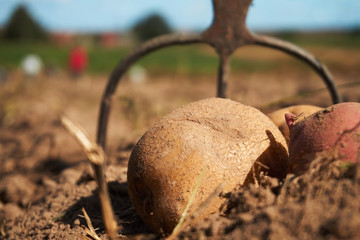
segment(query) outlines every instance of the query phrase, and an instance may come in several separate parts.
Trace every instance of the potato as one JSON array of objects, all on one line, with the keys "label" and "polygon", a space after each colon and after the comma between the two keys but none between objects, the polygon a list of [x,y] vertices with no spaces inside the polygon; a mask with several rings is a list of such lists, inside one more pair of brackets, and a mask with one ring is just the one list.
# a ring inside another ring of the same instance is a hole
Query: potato
[{"label": "potato", "polygon": [[285,114],[288,113],[298,116],[302,118],[306,117],[316,112],[321,110],[322,108],[316,106],[310,105],[293,105],[295,106],[291,106],[284,108],[280,109],[268,114],[268,116],[275,124],[279,129],[285,138],[287,143],[288,144],[289,144],[290,136],[290,132],[287,124],[285,120]]},{"label": "potato", "polygon": [[316,155],[322,152],[328,152],[335,157],[343,161],[357,162],[360,157],[360,103],[351,102],[347,102],[333,105],[315,113],[304,119],[298,121],[294,115],[286,114],[286,120],[290,130],[289,154],[290,168],[290,172],[297,174],[301,174],[308,170],[312,161],[316,158]]},{"label": "potato", "polygon": [[[253,182],[260,170],[266,170],[269,175],[281,178],[285,177],[288,167],[288,156],[286,142],[279,130],[269,118],[258,110],[227,99],[215,98],[210,98],[193,103],[176,110],[158,122],[144,134],[133,149],[128,165],[128,185],[130,198],[137,212],[146,224],[155,232],[171,232],[179,220],[189,200],[203,169],[205,170],[193,202],[189,210],[190,215],[221,183],[225,182],[224,192],[230,191],[239,184],[246,184]],[[218,211],[223,199],[217,196],[203,212],[199,219],[212,213]]]}]

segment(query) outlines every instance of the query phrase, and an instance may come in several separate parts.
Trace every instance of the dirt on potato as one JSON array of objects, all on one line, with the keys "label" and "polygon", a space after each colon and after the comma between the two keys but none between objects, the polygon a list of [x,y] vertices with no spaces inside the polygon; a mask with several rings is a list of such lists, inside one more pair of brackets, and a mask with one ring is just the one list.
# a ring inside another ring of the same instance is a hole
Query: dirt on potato
[{"label": "dirt on potato", "polygon": [[[77,80],[69,79],[65,74],[56,76],[44,76],[38,79],[27,79],[17,72],[13,72],[1,86],[0,95],[0,239],[96,239],[87,232],[89,228],[82,209],[86,211],[100,239],[109,239],[104,229],[92,170],[80,146],[60,124],[59,116],[63,114],[83,126],[91,138],[95,138],[99,104],[106,81],[106,76],[85,76]],[[182,239],[295,239],[360,239],[360,166],[334,165],[319,169],[300,177],[289,177],[285,183],[266,177],[257,185],[237,189],[230,193],[221,193],[227,199],[221,213],[212,215],[205,221],[187,225],[176,237]],[[145,131],[161,117],[182,105],[215,95],[216,78],[179,79],[170,75],[137,85],[125,80],[115,94],[109,126],[106,171],[106,177],[119,228],[119,236],[125,238],[144,239],[156,239],[165,237],[152,234],[136,214],[127,194],[127,161],[136,142]],[[323,83],[312,73],[293,73],[284,75],[280,72],[270,74],[253,73],[234,76],[229,89],[229,97],[236,101],[259,108],[266,113],[291,104],[311,104],[325,107],[331,104],[328,92],[321,92],[309,97],[289,98],[286,102],[277,100],[295,95],[307,88],[323,88]],[[340,89],[346,100],[359,101],[358,87]],[[353,82],[353,75],[335,74],[339,83]]]}]

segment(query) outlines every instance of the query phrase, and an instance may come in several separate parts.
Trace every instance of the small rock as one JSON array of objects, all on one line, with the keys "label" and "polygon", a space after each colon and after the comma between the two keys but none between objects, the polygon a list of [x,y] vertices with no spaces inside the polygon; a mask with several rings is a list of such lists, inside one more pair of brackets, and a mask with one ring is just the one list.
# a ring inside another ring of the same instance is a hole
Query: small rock
[{"label": "small rock", "polygon": [[19,174],[14,174],[16,175],[5,176],[0,183],[0,192],[1,198],[0,200],[4,202],[5,203],[15,203],[19,204],[24,207],[26,207],[31,201],[34,197],[34,195],[36,192],[36,185],[28,178]]},{"label": "small rock", "polygon": [[80,220],[78,219],[77,218],[74,222],[75,227],[76,226],[79,226],[80,224]]},{"label": "small rock", "polygon": [[59,182],[62,183],[68,183],[72,185],[75,185],[80,178],[82,174],[82,172],[74,169],[69,168],[71,169],[67,169],[62,172],[59,177]]},{"label": "small rock", "polygon": [[45,219],[46,219],[50,220],[52,217],[52,216],[51,212],[46,212],[42,213],[42,214]]},{"label": "small rock", "polygon": [[11,203],[7,203],[9,204],[5,204],[3,208],[0,210],[4,215],[6,219],[11,219],[11,220],[21,216],[23,216],[24,212],[17,204]]},{"label": "small rock", "polygon": [[57,185],[57,183],[53,180],[46,176],[45,175],[42,179],[42,182],[46,188],[51,189],[55,188]]},{"label": "small rock", "polygon": [[59,227],[60,230],[65,230],[66,226],[64,224],[60,224]]}]

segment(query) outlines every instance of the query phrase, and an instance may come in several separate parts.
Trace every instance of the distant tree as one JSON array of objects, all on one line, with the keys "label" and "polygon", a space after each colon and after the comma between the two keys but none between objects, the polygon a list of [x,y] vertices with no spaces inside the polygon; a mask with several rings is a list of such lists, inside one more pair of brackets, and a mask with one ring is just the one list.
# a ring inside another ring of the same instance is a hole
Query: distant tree
[{"label": "distant tree", "polygon": [[360,36],[360,27],[355,27],[354,29],[350,30],[350,33],[354,36]]},{"label": "distant tree", "polygon": [[47,34],[45,30],[35,21],[24,6],[20,5],[13,13],[5,27],[3,34],[4,39],[13,40],[47,40]]},{"label": "distant tree", "polygon": [[161,15],[157,14],[152,14],[147,17],[141,20],[137,23],[134,26],[132,30],[138,39],[138,40],[143,41],[142,42],[150,39],[156,36],[169,33],[172,31],[171,27],[168,25],[166,21]]}]

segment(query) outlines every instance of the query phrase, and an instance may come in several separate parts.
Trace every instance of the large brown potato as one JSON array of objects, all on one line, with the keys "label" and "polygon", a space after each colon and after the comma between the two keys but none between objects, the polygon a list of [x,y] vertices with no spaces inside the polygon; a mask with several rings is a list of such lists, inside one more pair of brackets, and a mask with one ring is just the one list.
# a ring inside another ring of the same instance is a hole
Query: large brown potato
[{"label": "large brown potato", "polygon": [[[288,164],[288,153],[285,139],[272,121],[257,109],[227,99],[211,98],[193,103],[176,110],[158,122],[142,136],[134,148],[129,161],[128,170],[128,178],[129,196],[137,212],[147,225],[155,232],[171,232],[179,220],[189,200],[204,167],[205,171],[189,213],[193,212],[214,190],[218,186],[226,180],[224,191],[230,191],[239,184],[246,184],[253,182],[260,170],[264,170],[270,175],[282,178],[286,175]],[[223,200],[217,196],[207,207],[203,214],[205,216],[218,210]]]},{"label": "large brown potato", "polygon": [[322,110],[322,108],[316,106],[310,105],[296,105],[292,106],[280,109],[268,114],[268,116],[275,124],[279,129],[285,138],[287,143],[288,144],[289,144],[290,136],[290,132],[285,120],[285,115],[286,113],[290,113],[295,115],[302,119],[318,111]]}]

